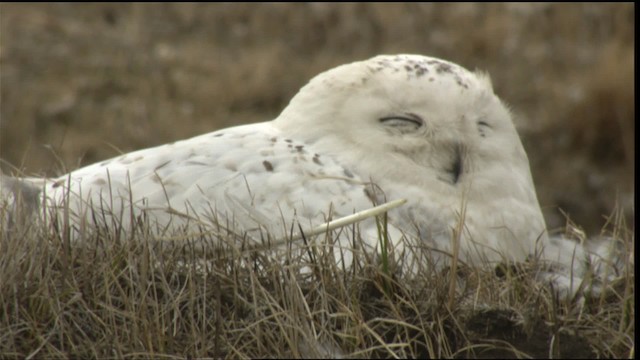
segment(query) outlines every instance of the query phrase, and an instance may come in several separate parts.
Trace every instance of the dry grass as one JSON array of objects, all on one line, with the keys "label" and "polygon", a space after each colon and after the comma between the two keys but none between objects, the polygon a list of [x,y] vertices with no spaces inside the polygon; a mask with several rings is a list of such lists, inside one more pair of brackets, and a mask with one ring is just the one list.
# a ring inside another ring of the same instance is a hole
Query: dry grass
[{"label": "dry grass", "polygon": [[[559,300],[547,285],[534,280],[539,267],[535,262],[492,270],[472,269],[458,263],[458,269],[433,270],[425,261],[415,277],[403,276],[385,262],[360,254],[351,269],[339,269],[331,255],[319,246],[300,252],[240,251],[245,240],[235,234],[223,237],[191,236],[177,247],[151,237],[144,223],[138,223],[132,234],[100,228],[80,245],[65,237],[65,229],[42,231],[24,224],[5,232],[0,245],[0,358],[237,358],[312,357],[436,358],[443,357],[633,357],[635,328],[634,269],[630,256],[608,291],[599,296]],[[634,237],[619,224],[612,227],[618,240],[631,245]],[[203,242],[209,250],[205,255],[200,250]]]}]

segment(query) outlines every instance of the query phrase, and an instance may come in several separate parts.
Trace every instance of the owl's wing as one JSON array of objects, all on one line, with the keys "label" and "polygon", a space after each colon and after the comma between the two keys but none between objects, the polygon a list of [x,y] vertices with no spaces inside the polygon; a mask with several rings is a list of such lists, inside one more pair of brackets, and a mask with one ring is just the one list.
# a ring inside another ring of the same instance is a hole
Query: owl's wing
[{"label": "owl's wing", "polygon": [[298,231],[297,221],[306,230],[330,220],[373,207],[373,201],[366,193],[367,183],[333,158],[315,152],[310,146],[285,137],[267,122],[230,128],[158,147],[137,151],[80,169],[49,183],[43,191],[50,208],[54,208],[60,217],[68,207],[69,221],[79,231],[85,228],[82,223],[97,223],[126,230],[143,218],[160,234],[167,234],[176,229],[228,231],[248,234],[256,239],[264,238],[266,233],[271,237],[281,238]]}]

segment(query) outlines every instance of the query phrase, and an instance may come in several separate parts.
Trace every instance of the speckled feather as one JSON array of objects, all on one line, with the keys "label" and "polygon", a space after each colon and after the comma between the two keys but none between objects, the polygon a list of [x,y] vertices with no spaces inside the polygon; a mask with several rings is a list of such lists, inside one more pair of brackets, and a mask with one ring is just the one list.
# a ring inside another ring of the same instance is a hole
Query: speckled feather
[{"label": "speckled feather", "polygon": [[[260,238],[262,232],[276,238],[282,238],[290,231],[294,219],[306,227],[351,214],[356,210],[372,207],[372,202],[364,191],[367,185],[332,157],[319,155],[303,144],[288,138],[279,130],[267,122],[230,128],[161,146],[134,152],[77,170],[51,183],[46,190],[52,207],[63,204],[68,188],[73,195],[72,214],[84,214],[89,222],[95,217],[86,206],[88,201],[108,208],[108,213],[123,214],[125,228],[128,223],[130,204],[136,209],[135,214],[146,212],[151,222],[162,228],[169,223],[175,228],[180,228],[191,222],[194,226],[211,225],[216,221]],[[234,224],[227,224],[227,220],[233,220]],[[214,222],[212,209],[217,216]]]}]

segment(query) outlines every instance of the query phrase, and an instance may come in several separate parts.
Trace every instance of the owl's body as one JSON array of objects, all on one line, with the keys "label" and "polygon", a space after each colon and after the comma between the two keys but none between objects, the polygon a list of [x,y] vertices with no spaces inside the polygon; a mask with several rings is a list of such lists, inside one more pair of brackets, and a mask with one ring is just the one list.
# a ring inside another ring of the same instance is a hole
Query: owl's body
[{"label": "owl's body", "polygon": [[[536,196],[526,155],[507,109],[494,94],[488,76],[473,73],[447,61],[416,55],[377,56],[379,57],[338,67],[317,76],[296,95],[279,117],[272,121],[229,128],[166,145],[134,152],[76,170],[59,178],[46,181],[39,195],[40,203],[63,214],[69,208],[69,219],[77,237],[82,237],[87,223],[114,224],[114,217],[125,230],[142,217],[160,234],[179,229],[197,231],[222,224],[244,232],[254,239],[262,239],[264,234],[282,239],[299,225],[304,229],[369,208],[388,200],[407,198],[406,204],[389,212],[388,218],[395,235],[401,233],[415,245],[452,253],[455,241],[459,241],[459,257],[469,262],[513,260],[521,261],[536,251],[536,246],[547,241],[545,225]],[[364,239],[374,247],[378,240],[375,222],[370,219],[361,224]]]},{"label": "owl's body", "polygon": [[[93,221],[96,209],[107,209],[106,214],[115,214],[128,227],[131,207],[136,217],[144,213],[146,219],[158,233],[169,235],[172,230],[217,224],[247,233],[257,239],[267,235],[276,238],[284,238],[298,222],[306,228],[374,206],[364,191],[365,182],[340,164],[332,157],[317,154],[305,144],[288,138],[268,122],[230,128],[165,145],[133,152],[77,170],[48,183],[45,189],[49,207],[64,207],[65,198],[69,198],[74,222]],[[67,197],[68,189],[72,195]]]}]

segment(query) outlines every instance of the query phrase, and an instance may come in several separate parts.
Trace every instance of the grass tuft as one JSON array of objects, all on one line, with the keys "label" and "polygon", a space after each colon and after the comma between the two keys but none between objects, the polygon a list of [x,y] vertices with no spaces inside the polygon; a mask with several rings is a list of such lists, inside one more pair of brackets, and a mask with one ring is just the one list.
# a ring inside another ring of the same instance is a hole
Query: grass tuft
[{"label": "grass tuft", "polygon": [[[634,355],[635,315],[633,258],[628,259],[603,295],[570,300],[558,299],[548,286],[535,280],[539,265],[535,262],[489,269],[471,268],[462,263],[436,271],[426,263],[408,277],[395,270],[393,252],[376,259],[354,251],[354,266],[345,269],[335,263],[334,253],[319,245],[326,234],[313,235],[298,242],[305,251],[250,249],[233,230],[220,234],[172,234],[183,241],[162,242],[155,236],[144,219],[138,219],[132,240],[118,231],[98,227],[87,232],[83,243],[68,241],[69,229],[59,228],[44,232],[25,224],[2,233],[0,260],[0,358],[143,358],[164,359],[185,358],[346,357],[402,358],[449,357],[630,357]],[[614,227],[611,231],[622,244],[633,244],[633,232]],[[379,216],[380,245],[388,241],[384,219]],[[348,234],[345,227],[337,236]],[[351,224],[354,235],[358,224]]]}]

